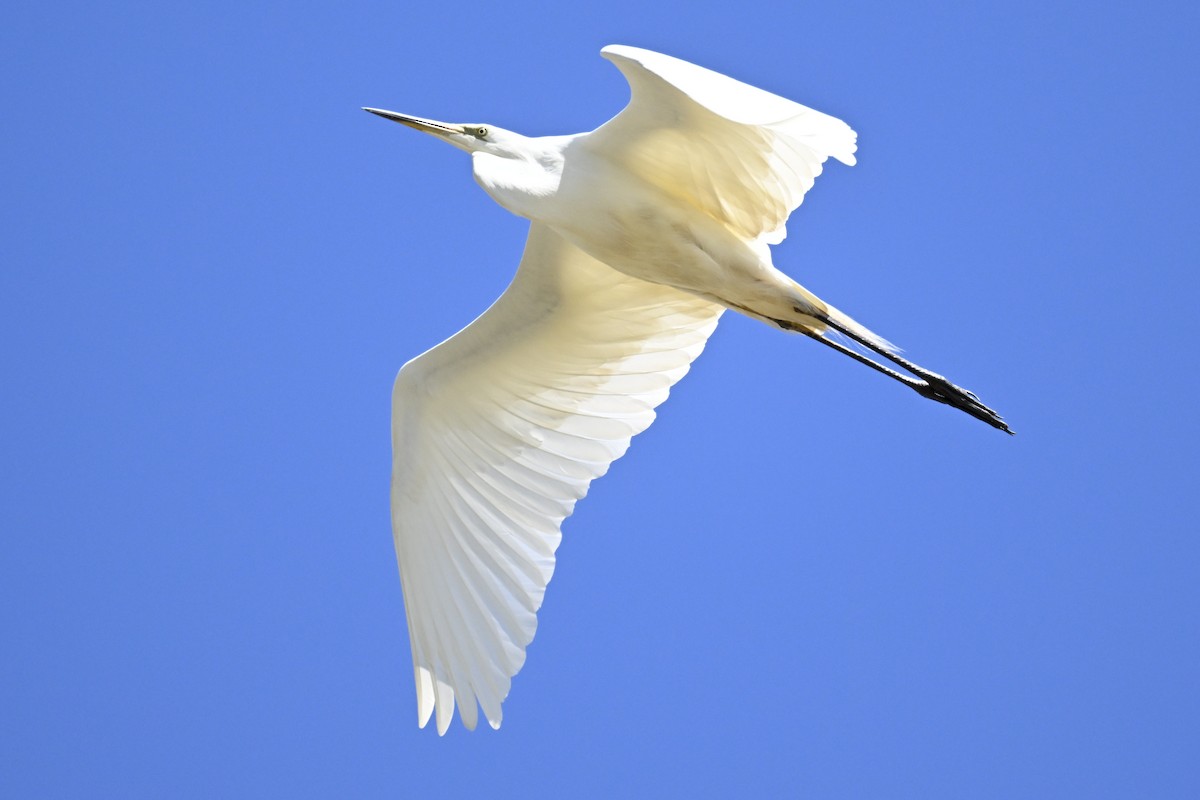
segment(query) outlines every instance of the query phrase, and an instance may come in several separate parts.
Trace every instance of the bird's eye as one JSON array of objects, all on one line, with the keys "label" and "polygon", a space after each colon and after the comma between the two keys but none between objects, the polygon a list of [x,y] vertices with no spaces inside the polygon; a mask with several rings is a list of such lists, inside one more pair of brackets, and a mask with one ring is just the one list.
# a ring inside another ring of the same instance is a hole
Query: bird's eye
[{"label": "bird's eye", "polygon": [[485,138],[488,134],[488,129],[485,127],[477,127],[475,134],[477,138]]}]

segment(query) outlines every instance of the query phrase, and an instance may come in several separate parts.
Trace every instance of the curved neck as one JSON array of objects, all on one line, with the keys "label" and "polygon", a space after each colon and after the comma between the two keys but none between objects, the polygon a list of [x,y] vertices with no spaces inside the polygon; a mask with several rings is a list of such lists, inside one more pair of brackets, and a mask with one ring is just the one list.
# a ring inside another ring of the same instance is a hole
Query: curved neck
[{"label": "curved neck", "polygon": [[563,145],[557,141],[560,137],[544,137],[540,139],[525,138],[519,146],[501,152],[475,151],[472,155],[474,177],[481,187],[500,205],[514,214],[531,219],[539,218],[539,209],[557,192],[563,168]]}]

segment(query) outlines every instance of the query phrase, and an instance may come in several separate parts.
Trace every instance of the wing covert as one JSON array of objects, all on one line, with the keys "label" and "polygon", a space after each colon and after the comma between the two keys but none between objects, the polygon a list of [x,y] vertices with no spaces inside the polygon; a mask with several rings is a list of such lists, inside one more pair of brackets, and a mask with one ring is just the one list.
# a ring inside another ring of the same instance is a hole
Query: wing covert
[{"label": "wing covert", "polygon": [[561,523],[594,480],[625,452],[631,437],[648,427],[672,385],[686,373],[716,325],[723,308],[706,300],[625,276],[590,258],[541,224],[533,223],[518,274],[501,297],[467,328],[404,366],[394,386],[392,511],[394,535],[412,647],[420,726],[436,711],[439,734],[446,732],[456,703],[465,726],[476,726],[476,700],[493,728],[501,724],[501,705],[536,630],[536,614],[554,567]]},{"label": "wing covert", "polygon": [[786,219],[801,202],[830,155],[848,165],[855,164],[856,133],[841,120],[715,72],[672,57],[633,47],[610,45],[600,52],[623,72],[631,88],[631,101],[621,113],[582,139],[588,147],[621,163],[680,200],[688,201],[745,238],[773,244],[784,239]]}]

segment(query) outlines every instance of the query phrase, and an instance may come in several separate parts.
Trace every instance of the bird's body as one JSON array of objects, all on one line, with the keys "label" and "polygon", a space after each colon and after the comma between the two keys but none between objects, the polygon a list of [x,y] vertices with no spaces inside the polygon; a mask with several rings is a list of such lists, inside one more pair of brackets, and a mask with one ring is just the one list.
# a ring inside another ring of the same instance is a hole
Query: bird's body
[{"label": "bird's body", "polygon": [[[768,245],[782,239],[782,227],[766,229],[764,224],[777,218],[763,210],[790,201],[789,191],[798,203],[806,187],[763,187],[760,198],[743,191],[735,195],[736,208],[728,208],[720,195],[704,196],[696,192],[695,166],[714,157],[686,124],[709,110],[697,105],[678,123],[631,133],[622,125],[624,114],[590,134],[531,138],[493,127],[488,129],[493,148],[472,152],[474,178],[494,200],[512,213],[546,225],[593,258],[632,277],[681,289],[768,321],[782,320],[820,333],[826,327],[806,311],[826,312],[829,307],[773,266]],[[785,100],[781,114],[803,114],[805,127],[837,141],[831,148],[852,164],[856,134],[843,122]],[[603,52],[638,81],[647,55],[662,64],[676,60],[632,48],[610,47]],[[797,158],[810,186],[826,154],[809,151]],[[728,78],[678,61],[693,83]],[[724,127],[740,131],[756,127],[721,118]],[[764,146],[742,143],[751,157],[761,157]],[[674,154],[674,162],[652,163],[663,150]],[[663,95],[663,88],[652,83],[647,92]],[[760,91],[738,83],[739,93]],[[719,136],[715,148],[718,161],[722,155]],[[657,95],[642,104],[663,102]],[[636,143],[637,133],[652,141]],[[767,136],[781,137],[766,126]],[[783,100],[761,92],[770,101]]]},{"label": "bird's body", "polygon": [[[571,206],[582,210],[567,219],[547,218],[544,222],[593,258],[631,277],[680,289],[731,308],[748,309],[765,318],[787,318],[795,307],[816,300],[773,266],[767,246],[744,240],[682,198],[671,196],[623,168],[581,169],[581,178],[567,189]],[[582,160],[587,167],[605,166],[581,146]],[[596,186],[599,190],[593,193],[587,187]]]},{"label": "bird's body", "polygon": [[[907,384],[921,395],[950,404],[1007,431],[1004,423],[972,395],[895,355],[891,347],[772,266],[769,245],[782,240],[785,224],[829,156],[854,164],[855,133],[841,121],[691,64],[637,48],[609,47],[602,52],[622,69],[632,88],[631,104],[618,116],[589,134],[533,138],[485,125],[450,125],[373,109],[368,110],[438,136],[472,154],[474,178],[500,206],[532,221],[525,253],[513,283],[487,312],[455,336],[404,366],[393,392],[393,527],[411,635],[421,725],[436,711],[439,733],[447,730],[456,702],[466,726],[475,727],[477,699],[490,723],[499,727],[502,702],[536,628],[536,613],[552,571],[562,521],[599,475],[654,418],[654,411],[701,350],[723,311],[730,308],[788,331],[799,331]],[[906,377],[824,336],[835,330],[918,377]]]}]

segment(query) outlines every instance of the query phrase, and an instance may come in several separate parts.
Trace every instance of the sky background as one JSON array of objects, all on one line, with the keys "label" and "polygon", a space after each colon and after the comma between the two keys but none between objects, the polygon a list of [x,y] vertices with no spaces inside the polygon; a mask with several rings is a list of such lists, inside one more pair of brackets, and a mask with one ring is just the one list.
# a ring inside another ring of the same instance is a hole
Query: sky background
[{"label": "sky background", "polygon": [[[1200,797],[1200,546],[1197,539],[1197,253],[1198,6],[1191,3],[430,2],[49,4],[16,1],[0,26],[3,108],[0,263],[0,794],[9,797],[562,797],[681,796],[1007,798]],[[388,520],[390,387],[399,365],[471,321],[510,281],[527,229],[475,187],[463,153],[359,111],[365,105],[541,135],[591,130],[623,107],[628,88],[597,50],[609,42],[645,46],[695,61],[845,119],[859,132],[858,167],[829,164],[775,252],[776,263],[814,291],[1001,410],[1019,434],[1012,438],[920,398],[815,344],[730,314],[659,416],[569,519],[529,660],[514,682],[501,731],[417,730],[409,648]]]}]

